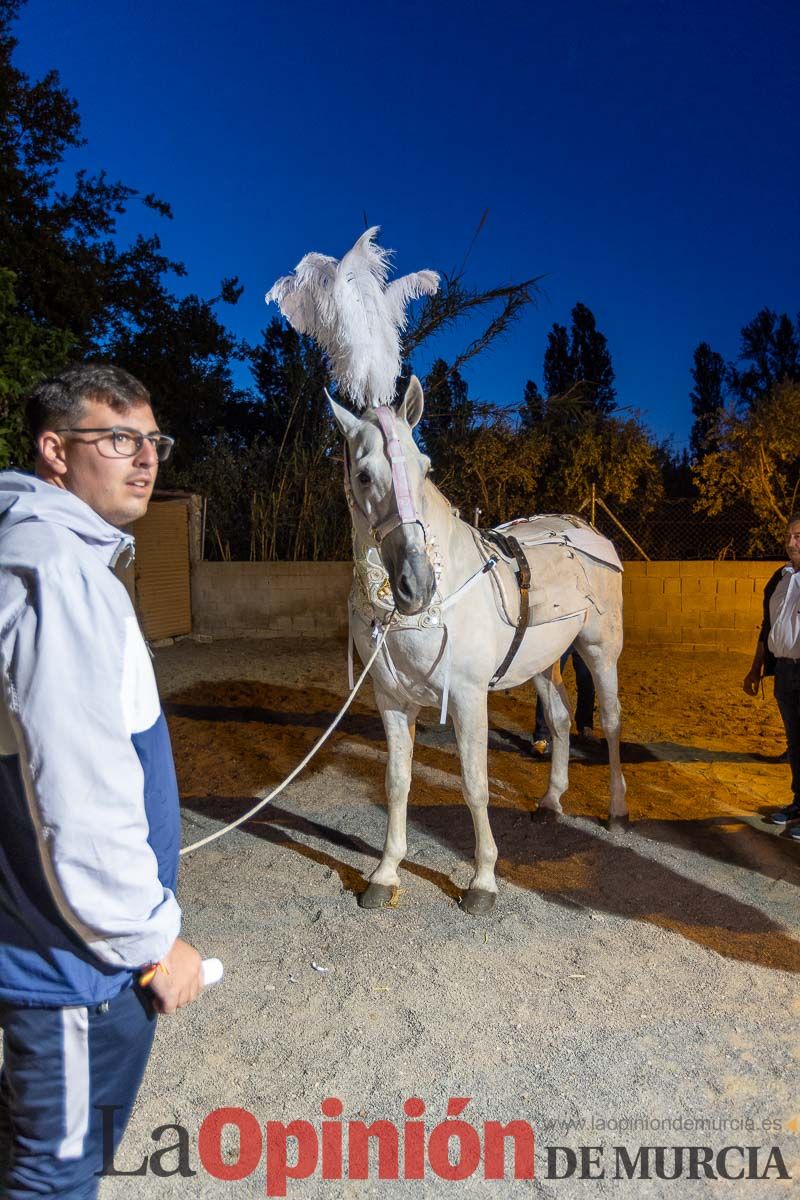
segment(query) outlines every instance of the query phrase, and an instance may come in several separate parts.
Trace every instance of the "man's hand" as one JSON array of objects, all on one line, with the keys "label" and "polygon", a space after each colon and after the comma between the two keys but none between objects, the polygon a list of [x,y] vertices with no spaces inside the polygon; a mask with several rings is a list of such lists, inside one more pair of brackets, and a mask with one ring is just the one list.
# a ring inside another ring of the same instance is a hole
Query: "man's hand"
[{"label": "man's hand", "polygon": [[755,670],[751,669],[745,677],[743,683],[743,689],[746,694],[754,697],[758,695],[761,679],[761,675],[760,671]]},{"label": "man's hand", "polygon": [[149,985],[154,1007],[160,1014],[172,1014],[178,1009],[194,1001],[200,993],[202,986],[202,958],[193,947],[179,937],[162,961],[168,973],[158,970]]}]

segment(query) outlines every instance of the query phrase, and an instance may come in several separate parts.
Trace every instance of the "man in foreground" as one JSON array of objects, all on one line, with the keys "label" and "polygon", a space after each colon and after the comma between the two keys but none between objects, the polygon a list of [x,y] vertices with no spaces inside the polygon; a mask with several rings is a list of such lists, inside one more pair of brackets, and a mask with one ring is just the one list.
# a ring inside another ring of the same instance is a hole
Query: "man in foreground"
[{"label": "man in foreground", "polygon": [[[102,1162],[101,1106],[115,1106],[115,1141],[122,1137],[150,1053],[157,1012],[170,1013],[195,999],[201,987],[201,959],[179,936],[181,913],[175,897],[180,831],[177,787],[169,739],[149,658],[127,591],[112,571],[118,561],[132,556],[133,538],[122,530],[147,510],[159,464],[173,443],[159,432],[146,389],[126,372],[106,365],[75,366],[37,387],[28,400],[28,418],[37,447],[36,474],[0,473],[0,1007],[4,1060],[0,1092],[0,1195],[13,1200],[34,1195],[84,1199],[96,1195]],[[136,980],[152,964],[161,964],[145,991]]]},{"label": "man in foreground", "polygon": [[770,816],[772,823],[787,826],[790,838],[800,842],[800,516],[794,516],[788,522],[785,541],[789,562],[773,574],[764,589],[764,616],[751,668],[743,682],[744,691],[751,696],[757,695],[760,682],[764,675],[775,673],[775,696],[786,731],[788,756],[792,775],[792,800],[787,806],[773,811]]}]

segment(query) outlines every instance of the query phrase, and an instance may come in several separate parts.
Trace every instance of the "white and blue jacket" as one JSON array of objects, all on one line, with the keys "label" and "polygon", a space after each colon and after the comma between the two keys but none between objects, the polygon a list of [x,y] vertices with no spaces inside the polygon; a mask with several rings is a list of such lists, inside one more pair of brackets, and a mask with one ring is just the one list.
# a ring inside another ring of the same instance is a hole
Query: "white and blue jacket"
[{"label": "white and blue jacket", "polygon": [[149,656],[127,590],[112,571],[121,555],[132,555],[133,538],[107,523],[76,495],[20,472],[0,472],[0,1003],[27,1006],[93,1005],[109,999],[131,984],[135,971],[164,957],[180,930],[180,910],[175,898],[180,832],[178,793],[170,743]]}]

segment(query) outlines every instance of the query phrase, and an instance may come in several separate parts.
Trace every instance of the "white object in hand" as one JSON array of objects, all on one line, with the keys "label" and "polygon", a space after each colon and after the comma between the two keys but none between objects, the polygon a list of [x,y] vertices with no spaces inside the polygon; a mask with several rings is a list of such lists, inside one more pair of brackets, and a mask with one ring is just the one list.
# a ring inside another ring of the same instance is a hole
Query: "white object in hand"
[{"label": "white object in hand", "polygon": [[211,958],[202,960],[201,973],[202,986],[206,987],[219,982],[223,977],[224,970],[222,962],[217,958]]}]

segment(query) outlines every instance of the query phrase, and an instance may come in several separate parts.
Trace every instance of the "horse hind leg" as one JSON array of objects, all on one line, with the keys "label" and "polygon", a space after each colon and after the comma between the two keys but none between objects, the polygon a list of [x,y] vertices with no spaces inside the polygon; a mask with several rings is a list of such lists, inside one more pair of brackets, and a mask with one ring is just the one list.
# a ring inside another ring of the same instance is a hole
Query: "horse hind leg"
[{"label": "horse hind leg", "polygon": [[483,915],[494,907],[498,890],[495,875],[497,852],[488,817],[488,803],[489,795],[487,761],[488,727],[487,699],[484,692],[453,698],[451,708],[460,757],[463,795],[472,817],[475,836],[475,870],[461,902],[462,908],[471,915]]},{"label": "horse hind leg", "polygon": [[558,662],[546,671],[535,676],[533,680],[538,695],[542,702],[547,724],[552,736],[552,750],[547,791],[538,803],[537,812],[544,816],[551,814],[562,815],[561,798],[568,786],[569,742],[571,715],[567,695],[562,682]]},{"label": "horse hind leg", "polygon": [[369,878],[368,888],[358,897],[359,906],[365,909],[383,908],[391,900],[394,888],[399,886],[398,866],[405,856],[407,848],[407,804],[411,782],[415,724],[419,708],[405,709],[397,706],[397,702],[376,690],[376,698],[383,722],[387,741],[388,754],[385,781],[388,810],[387,831],[381,862]]},{"label": "horse hind leg", "polygon": [[609,828],[626,827],[628,820],[628,809],[626,801],[626,785],[621,766],[620,750],[621,728],[621,713],[618,695],[617,650],[612,651],[601,643],[582,642],[579,638],[578,650],[591,672],[595,683],[603,731],[608,745],[610,776]]}]

